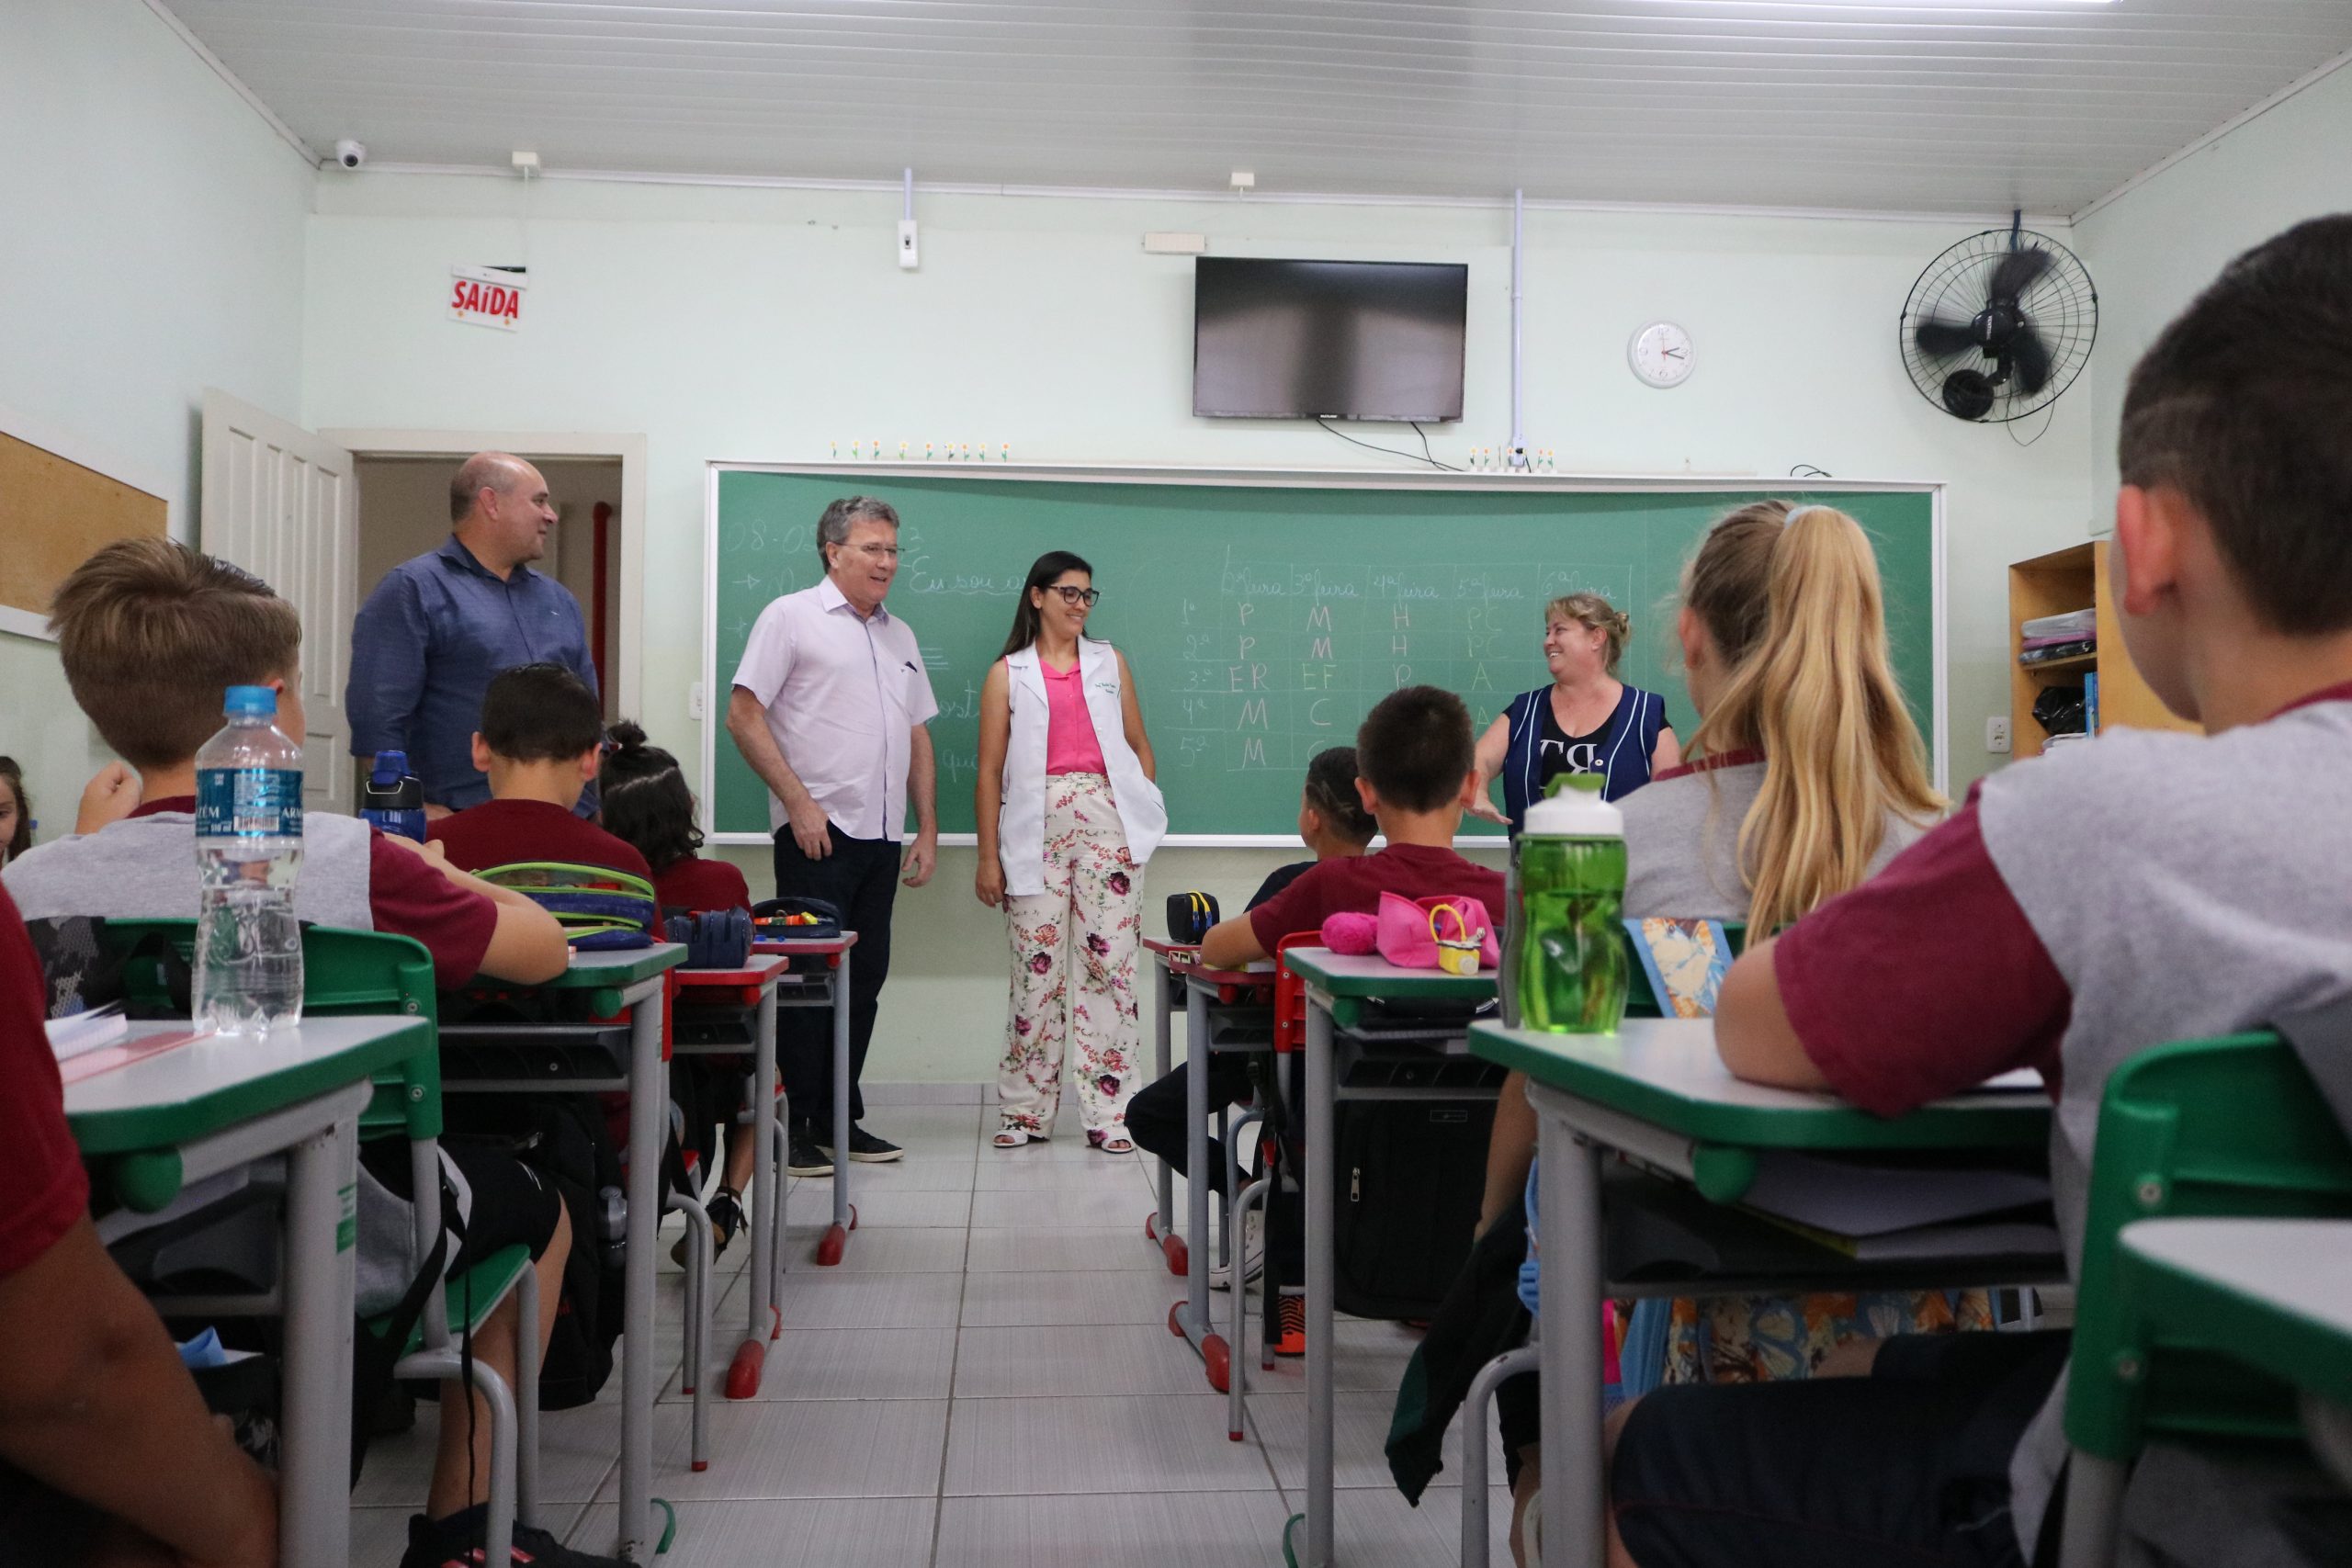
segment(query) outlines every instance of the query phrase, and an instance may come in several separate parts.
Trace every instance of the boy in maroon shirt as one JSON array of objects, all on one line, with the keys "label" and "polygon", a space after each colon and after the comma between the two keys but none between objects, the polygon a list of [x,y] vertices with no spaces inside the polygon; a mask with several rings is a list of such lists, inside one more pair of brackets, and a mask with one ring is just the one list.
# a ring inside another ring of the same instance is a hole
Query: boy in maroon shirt
[{"label": "boy in maroon shirt", "polygon": [[598,776],[605,740],[598,700],[569,668],[542,661],[508,670],[493,678],[485,695],[480,728],[472,739],[473,761],[489,777],[492,799],[431,823],[427,841],[441,843],[450,864],[469,872],[521,862],[562,862],[610,868],[651,881],[652,873],[643,855],[624,840],[573,814],[584,790]]},{"label": "boy in maroon shirt", "polygon": [[1202,942],[1203,962],[1231,970],[1269,957],[1288,934],[1317,931],[1335,912],[1375,912],[1384,891],[1409,897],[1468,895],[1481,901],[1492,920],[1501,919],[1505,886],[1499,873],[1467,861],[1452,848],[1463,813],[1475,797],[1475,746],[1469,713],[1458,696],[1434,687],[1415,685],[1394,692],[1375,705],[1358,730],[1356,791],[1387,841],[1374,853],[1320,861],[1271,899],[1211,929]]}]

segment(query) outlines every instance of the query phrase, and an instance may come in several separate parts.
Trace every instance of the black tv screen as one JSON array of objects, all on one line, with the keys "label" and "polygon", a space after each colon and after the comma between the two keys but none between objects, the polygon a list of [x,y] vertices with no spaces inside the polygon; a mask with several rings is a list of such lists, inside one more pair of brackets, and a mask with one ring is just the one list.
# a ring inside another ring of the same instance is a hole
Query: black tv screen
[{"label": "black tv screen", "polygon": [[1459,421],[1463,412],[1467,266],[1460,264],[1335,262],[1204,256],[1196,259],[1194,413],[1206,417],[1316,418],[1391,421]]}]

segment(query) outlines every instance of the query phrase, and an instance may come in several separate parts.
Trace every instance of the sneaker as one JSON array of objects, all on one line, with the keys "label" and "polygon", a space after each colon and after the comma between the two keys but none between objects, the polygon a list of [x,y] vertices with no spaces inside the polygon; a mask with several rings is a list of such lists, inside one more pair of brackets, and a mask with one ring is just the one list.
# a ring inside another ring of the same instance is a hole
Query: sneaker
[{"label": "sneaker", "polygon": [[[713,1261],[722,1255],[744,1221],[739,1195],[722,1187],[705,1207],[714,1230]],[[673,1262],[683,1269],[688,1266],[688,1237],[683,1234],[671,1251]]]},{"label": "sneaker", "polygon": [[[1261,1209],[1253,1208],[1243,1216],[1240,1240],[1242,1265],[1242,1280],[1245,1285],[1260,1279],[1264,1264],[1264,1237],[1263,1216]],[[1232,1270],[1227,1262],[1214,1262],[1210,1268],[1209,1285],[1212,1290],[1223,1292],[1232,1288]]]},{"label": "sneaker", "polygon": [[1279,1331],[1272,1352],[1278,1357],[1294,1358],[1304,1357],[1306,1346],[1305,1304],[1303,1291],[1284,1287],[1277,1302],[1277,1325]]},{"label": "sneaker", "polygon": [[[486,1526],[487,1505],[477,1505],[434,1523],[421,1515],[412,1516],[409,1545],[401,1559],[400,1568],[484,1568],[483,1537]],[[550,1533],[516,1522],[512,1532],[511,1568],[622,1568],[618,1561],[575,1551],[560,1544]]]},{"label": "sneaker", "polygon": [[[860,1163],[888,1163],[902,1159],[905,1152],[900,1146],[872,1134],[860,1125],[852,1124],[848,1159]],[[830,1160],[835,1153],[829,1132],[815,1137],[816,1145]]]},{"label": "sneaker", "polygon": [[793,1177],[831,1177],[834,1171],[831,1151],[820,1147],[812,1134],[804,1129],[792,1131],[788,1139],[786,1172]]}]

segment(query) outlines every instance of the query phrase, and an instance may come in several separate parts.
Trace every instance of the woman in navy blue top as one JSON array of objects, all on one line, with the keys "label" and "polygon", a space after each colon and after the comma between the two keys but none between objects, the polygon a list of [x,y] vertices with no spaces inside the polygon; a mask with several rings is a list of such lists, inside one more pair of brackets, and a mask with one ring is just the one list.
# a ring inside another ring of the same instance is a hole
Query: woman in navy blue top
[{"label": "woman in navy blue top", "polygon": [[[1530,803],[1543,797],[1547,782],[1563,773],[1600,774],[1605,798],[1618,798],[1680,762],[1679,750],[1659,694],[1625,684],[1615,674],[1628,636],[1629,619],[1597,593],[1580,592],[1555,600],[1546,607],[1544,648],[1553,684],[1518,695],[1482,737],[1476,750],[1476,795],[1472,813],[1518,831]],[[1504,784],[1504,808],[1497,810],[1489,788],[1498,776]]]}]

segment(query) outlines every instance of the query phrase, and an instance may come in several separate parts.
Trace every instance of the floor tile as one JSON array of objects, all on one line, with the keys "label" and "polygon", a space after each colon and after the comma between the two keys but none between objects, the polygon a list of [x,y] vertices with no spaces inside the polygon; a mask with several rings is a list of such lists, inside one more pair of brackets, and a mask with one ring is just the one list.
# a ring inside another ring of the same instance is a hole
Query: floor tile
[{"label": "floor tile", "polygon": [[945,1496],[1064,1494],[1116,1495],[1199,1492],[1272,1491],[1274,1482],[1257,1443],[1228,1441],[1224,1429],[1225,1399],[1212,1393],[1198,1395],[962,1400],[955,1403],[947,1451]]},{"label": "floor tile", "polygon": [[[961,1230],[969,1225],[973,1194],[967,1190],[931,1190],[894,1189],[885,1185],[853,1181],[852,1202],[858,1229],[899,1227],[951,1227]],[[807,1235],[812,1242],[820,1226],[804,1229],[801,1221],[830,1223],[830,1204],[810,1214],[796,1208],[787,1235]],[[855,1235],[849,1244],[856,1246]]]},{"label": "floor tile", "polygon": [[963,1278],[952,1273],[857,1273],[797,1267],[787,1275],[780,1305],[789,1332],[791,1328],[831,1329],[955,1326],[959,1310]]},{"label": "floor tile", "polygon": [[958,1272],[963,1269],[967,1233],[961,1225],[870,1227],[865,1223],[865,1204],[862,1197],[859,1203],[860,1226],[849,1238],[839,1263],[821,1269],[813,1262],[813,1250],[820,1232],[813,1230],[788,1237],[787,1274],[805,1271],[815,1274],[854,1273]]},{"label": "floor tile", "polygon": [[1125,1169],[1136,1162],[1122,1159],[1107,1168],[1103,1161],[1043,1160],[1027,1158],[1025,1150],[1001,1155],[992,1150],[986,1151],[975,1168],[973,1186],[983,1191],[1088,1190],[1114,1187],[1125,1193],[1133,1190]]},{"label": "floor tile", "polygon": [[[961,1320],[967,1326],[1078,1326],[1149,1325],[1164,1327],[1170,1306],[1184,1294],[1184,1281],[1162,1269],[1101,1269],[1080,1272],[977,1272],[967,1277]],[[1117,1244],[1124,1252],[1133,1242],[1128,1238]]]},{"label": "floor tile", "polygon": [[[1337,1555],[1351,1568],[1430,1568],[1430,1564],[1456,1564],[1460,1558],[1461,1492],[1458,1487],[1430,1487],[1416,1508],[1391,1486],[1378,1489],[1347,1489],[1335,1493],[1333,1523]],[[1488,1560],[1491,1568],[1508,1568],[1512,1562],[1508,1544],[1510,1502],[1507,1488],[1489,1487],[1487,1516]],[[1300,1522],[1296,1538],[1303,1550],[1304,1522]],[[1304,1506],[1294,1499],[1293,1510]]]},{"label": "floor tile", "polygon": [[[757,1401],[948,1398],[956,1353],[956,1334],[953,1328],[809,1330],[788,1327],[782,1338],[769,1341]],[[662,1396],[665,1404],[684,1402],[673,1378]],[[714,1382],[713,1394],[724,1401],[724,1374]]]},{"label": "floor tile", "polygon": [[1200,1359],[1186,1343],[1159,1325],[1078,1327],[965,1327],[960,1333],[954,1393],[956,1399],[1134,1394],[1187,1394],[1210,1392]]},{"label": "floor tile", "polygon": [[[919,1152],[893,1163],[855,1166],[852,1177],[853,1199],[862,1203],[868,1194],[879,1191],[913,1190],[969,1191],[976,1183],[976,1162],[970,1153]],[[824,1203],[830,1203],[830,1178],[809,1179]],[[791,1212],[794,1218],[805,1220],[812,1216],[796,1207]]]},{"label": "floor tile", "polygon": [[[1336,1484],[1340,1487],[1382,1489],[1392,1485],[1384,1448],[1396,1404],[1392,1390],[1344,1392],[1335,1393],[1334,1450]],[[1302,1393],[1254,1393],[1247,1403],[1250,1427],[1260,1438],[1284,1490],[1294,1495],[1304,1485],[1306,1461],[1306,1396]],[[1441,1451],[1443,1477],[1457,1483],[1461,1475],[1459,1420],[1446,1434]],[[1489,1421],[1487,1432],[1489,1475],[1496,1478],[1505,1474],[1500,1445]]]},{"label": "floor tile", "polygon": [[[684,1427],[656,1462],[657,1494],[672,1500],[758,1500],[797,1497],[935,1497],[949,1407],[945,1400],[814,1400],[723,1404],[709,1413],[709,1468],[697,1475],[688,1468]],[[616,1476],[599,1500],[616,1496]]]},{"label": "floor tile", "polygon": [[1179,1497],[1148,1494],[1110,1499],[1083,1495],[948,1497],[941,1506],[937,1568],[1097,1568],[1108,1562],[1143,1568],[1263,1568],[1279,1561],[1280,1535],[1287,1511],[1277,1493],[1194,1493]]},{"label": "floor tile", "polygon": [[876,1107],[888,1107],[893,1111],[901,1107],[917,1105],[978,1106],[985,1097],[992,1096],[992,1086],[978,1083],[877,1082],[867,1080],[860,1083],[861,1094],[871,1113]]},{"label": "floor tile", "polygon": [[1156,1271],[1166,1278],[1166,1258],[1142,1233],[1142,1219],[1149,1204],[1137,1202],[1131,1224],[1069,1228],[1027,1224],[993,1228],[976,1225],[971,1232],[966,1267],[968,1272],[1037,1271],[1067,1272],[1102,1269]]},{"label": "floor tile", "polygon": [[[765,1568],[772,1564],[807,1564],[813,1568],[917,1568],[929,1562],[934,1529],[935,1500],[924,1497],[866,1499],[818,1498],[767,1501],[680,1501],[675,1504],[677,1533],[670,1551],[657,1559],[662,1568]],[[586,1552],[609,1551],[617,1528],[617,1504],[598,1504],[586,1511],[568,1544]]]},{"label": "floor tile", "polygon": [[1139,1235],[1144,1216],[1153,1209],[1148,1196],[1139,1191],[1135,1182],[1117,1172],[1103,1171],[1101,1180],[1080,1187],[1034,1191],[981,1190],[972,1194],[971,1223],[976,1229],[1022,1226],[1106,1228],[1127,1226]]}]

